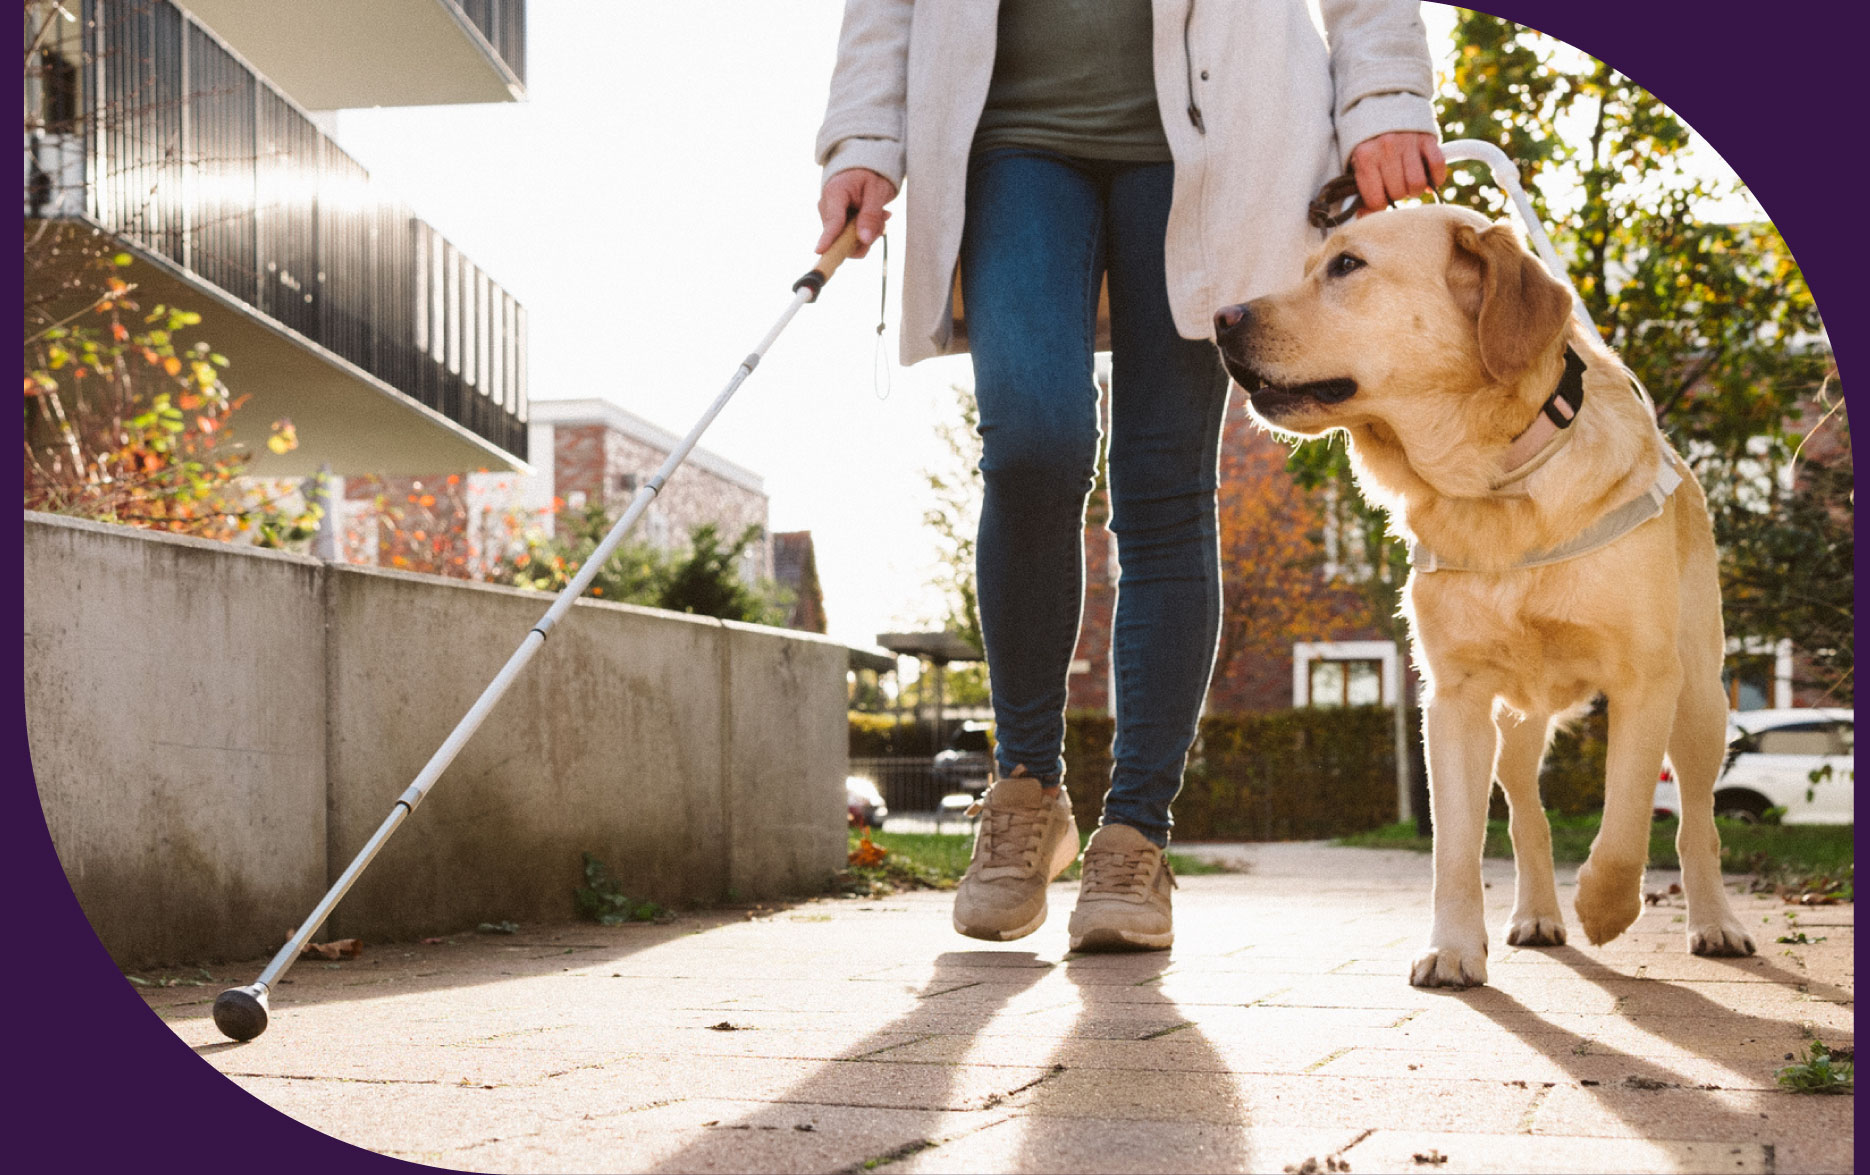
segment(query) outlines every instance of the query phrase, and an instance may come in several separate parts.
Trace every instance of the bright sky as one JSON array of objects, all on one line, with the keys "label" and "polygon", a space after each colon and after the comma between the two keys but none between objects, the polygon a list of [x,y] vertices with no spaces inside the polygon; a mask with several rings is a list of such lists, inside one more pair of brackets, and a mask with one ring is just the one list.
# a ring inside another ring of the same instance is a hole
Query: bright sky
[{"label": "bright sky", "polygon": [[[686,0],[680,4],[614,0],[529,0],[527,102],[502,105],[345,111],[338,120],[339,143],[520,300],[529,314],[531,396],[536,399],[602,396],[677,433],[685,433],[790,299],[790,283],[813,262],[819,173],[811,158],[834,57],[842,5],[823,0]],[[803,309],[701,443],[765,477],[772,530],[812,530],[831,634],[852,644],[939,618],[944,607],[928,586],[934,549],[921,518],[927,499],[921,471],[942,459],[935,427],[952,405],[951,385],[972,383],[965,356],[895,366],[900,251],[893,250],[885,370],[875,364],[880,255],[844,267],[818,303]],[[1438,60],[1447,43],[1453,10],[1425,3],[1424,15]]]}]

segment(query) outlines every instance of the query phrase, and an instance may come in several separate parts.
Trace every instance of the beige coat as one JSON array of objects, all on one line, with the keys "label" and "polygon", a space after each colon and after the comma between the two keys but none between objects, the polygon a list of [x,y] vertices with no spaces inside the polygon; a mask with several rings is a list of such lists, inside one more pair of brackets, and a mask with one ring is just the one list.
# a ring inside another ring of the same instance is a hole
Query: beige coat
[{"label": "beige coat", "polygon": [[[1289,285],[1299,278],[1304,256],[1322,236],[1306,223],[1306,206],[1320,185],[1341,170],[1351,148],[1371,136],[1394,131],[1437,132],[1432,106],[1433,71],[1415,0],[1321,0],[1323,36],[1302,0],[1154,0],[1154,74],[1164,127],[1176,169],[1165,248],[1168,287],[1177,329],[1185,338],[1211,338],[1214,309]],[[815,148],[826,177],[857,166],[876,171],[906,190],[901,361],[906,364],[966,347],[955,328],[953,288],[963,224],[966,163],[993,69],[999,0],[847,0],[827,111]]]}]

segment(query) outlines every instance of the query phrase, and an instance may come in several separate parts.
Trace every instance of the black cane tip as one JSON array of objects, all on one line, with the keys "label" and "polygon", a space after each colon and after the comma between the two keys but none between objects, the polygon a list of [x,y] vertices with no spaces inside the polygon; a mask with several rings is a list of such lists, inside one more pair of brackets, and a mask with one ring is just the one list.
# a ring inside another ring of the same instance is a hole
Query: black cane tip
[{"label": "black cane tip", "polygon": [[217,998],[213,1006],[213,1018],[218,1028],[229,1038],[244,1042],[255,1038],[265,1031],[269,1018],[266,993],[256,986],[225,989]]}]

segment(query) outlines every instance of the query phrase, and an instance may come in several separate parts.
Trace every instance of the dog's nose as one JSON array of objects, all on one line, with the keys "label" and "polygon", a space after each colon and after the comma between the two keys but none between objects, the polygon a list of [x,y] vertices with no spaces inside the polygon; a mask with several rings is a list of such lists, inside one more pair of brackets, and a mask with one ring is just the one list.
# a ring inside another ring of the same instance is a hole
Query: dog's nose
[{"label": "dog's nose", "polygon": [[1248,317],[1248,309],[1243,303],[1222,307],[1214,316],[1214,321],[1217,337],[1233,331],[1243,325]]}]

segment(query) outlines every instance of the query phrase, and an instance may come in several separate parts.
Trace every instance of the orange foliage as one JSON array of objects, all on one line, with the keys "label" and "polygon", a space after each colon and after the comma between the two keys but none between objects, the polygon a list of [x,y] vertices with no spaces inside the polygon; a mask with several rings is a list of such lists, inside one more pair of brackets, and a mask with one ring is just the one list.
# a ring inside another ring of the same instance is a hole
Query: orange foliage
[{"label": "orange foliage", "polygon": [[1341,639],[1346,630],[1375,626],[1379,621],[1364,594],[1342,581],[1325,579],[1322,537],[1326,511],[1318,496],[1299,487],[1285,468],[1286,449],[1261,434],[1244,431],[1230,439],[1218,498],[1224,605],[1215,677],[1224,678],[1237,661],[1285,659],[1295,641]]}]

